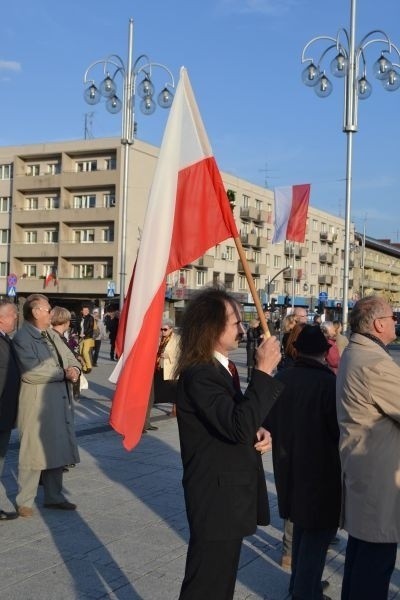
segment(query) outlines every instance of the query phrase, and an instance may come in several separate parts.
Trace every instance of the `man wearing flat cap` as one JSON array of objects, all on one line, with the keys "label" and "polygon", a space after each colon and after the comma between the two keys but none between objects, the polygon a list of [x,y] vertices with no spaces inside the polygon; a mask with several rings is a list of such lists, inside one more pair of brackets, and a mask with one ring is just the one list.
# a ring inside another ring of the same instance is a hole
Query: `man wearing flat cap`
[{"label": "man wearing flat cap", "polygon": [[328,342],[318,326],[305,325],[295,343],[298,356],[293,366],[278,372],[276,376],[286,386],[268,416],[264,425],[272,434],[273,463],[280,516],[284,519],[289,519],[294,523],[292,557],[292,573],[289,590],[294,600],[318,600],[330,597],[323,595],[321,581],[328,547],[338,528],[341,502],[341,477],[339,451],[339,431],[336,413],[335,391],[336,377],[326,364],[325,358],[329,348]]}]

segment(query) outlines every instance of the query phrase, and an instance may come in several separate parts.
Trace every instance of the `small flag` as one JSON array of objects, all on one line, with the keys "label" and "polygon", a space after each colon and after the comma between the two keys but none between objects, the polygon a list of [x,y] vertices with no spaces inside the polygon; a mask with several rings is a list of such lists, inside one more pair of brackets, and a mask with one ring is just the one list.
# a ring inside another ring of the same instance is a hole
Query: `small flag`
[{"label": "small flag", "polygon": [[310,195],[310,184],[304,184],[291,186],[275,188],[275,232],[271,243],[277,243],[285,240],[303,243],[305,240],[308,208]]}]

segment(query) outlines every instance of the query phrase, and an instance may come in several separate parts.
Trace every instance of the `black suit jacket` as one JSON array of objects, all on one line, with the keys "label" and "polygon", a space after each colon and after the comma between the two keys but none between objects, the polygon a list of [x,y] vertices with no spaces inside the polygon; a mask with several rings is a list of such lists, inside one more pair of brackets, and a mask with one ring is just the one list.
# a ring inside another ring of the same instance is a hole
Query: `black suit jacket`
[{"label": "black suit jacket", "polygon": [[12,341],[0,334],[0,431],[7,431],[12,429],[15,425],[18,403],[18,399],[20,383],[20,372],[12,346]]},{"label": "black suit jacket", "polygon": [[258,524],[266,526],[269,522],[269,509],[264,472],[260,453],[255,450],[256,433],[273,405],[283,386],[271,377],[256,369],[244,395],[234,389],[232,376],[217,360],[215,364],[204,364],[191,367],[181,375],[178,384],[177,412],[183,467],[183,483],[187,513],[191,536],[208,540],[231,540],[253,534]]}]

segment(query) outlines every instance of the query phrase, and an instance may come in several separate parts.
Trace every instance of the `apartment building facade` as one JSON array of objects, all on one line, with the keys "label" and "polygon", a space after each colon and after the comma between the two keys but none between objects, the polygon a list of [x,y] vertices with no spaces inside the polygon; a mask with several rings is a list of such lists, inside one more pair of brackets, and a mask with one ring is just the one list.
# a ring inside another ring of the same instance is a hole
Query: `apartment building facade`
[{"label": "apartment building facade", "polygon": [[[122,163],[120,140],[116,137],[92,140],[69,141],[0,148],[0,295],[6,295],[10,290],[8,275],[16,275],[15,294],[22,299],[32,292],[45,292],[52,302],[76,307],[86,301],[102,304],[118,299],[120,290]],[[273,192],[227,173],[221,173],[232,207],[253,278],[262,302],[301,305],[314,310],[322,298],[327,307],[340,308],[343,294],[344,220],[310,206],[305,244],[288,242],[272,245],[274,215]],[[243,268],[232,239],[221,244],[208,250],[204,256],[167,277],[166,311],[176,315],[196,290],[208,284],[219,283],[232,292],[243,305],[253,305]],[[137,140],[131,149],[128,188],[126,257],[128,283],[139,245],[148,196],[158,155],[158,148]],[[351,269],[349,297],[353,300],[353,273]]]}]

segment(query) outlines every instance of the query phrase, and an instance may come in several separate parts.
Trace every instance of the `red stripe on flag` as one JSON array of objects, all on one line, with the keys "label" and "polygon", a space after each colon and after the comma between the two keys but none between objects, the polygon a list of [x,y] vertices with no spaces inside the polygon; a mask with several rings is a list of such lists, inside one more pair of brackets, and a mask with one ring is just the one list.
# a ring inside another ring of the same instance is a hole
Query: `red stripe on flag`
[{"label": "red stripe on flag", "polygon": [[154,372],[159,336],[165,296],[165,282],[163,282],[155,296],[145,316],[141,330],[126,360],[118,381],[112,404],[110,419],[110,424],[116,431],[124,436],[123,445],[127,450],[131,450],[139,441],[142,434]]},{"label": "red stripe on flag", "polygon": [[238,233],[226,192],[214,157],[209,157],[180,171],[178,177],[177,195],[171,248],[167,272],[170,273],[195,260],[209,249],[224,240],[231,237],[237,237]]},{"label": "red stripe on flag", "polygon": [[286,234],[286,239],[292,241],[303,243],[305,240],[307,217],[310,193],[310,184],[304,184],[302,185],[294,185],[292,188],[292,206],[288,222]]}]

